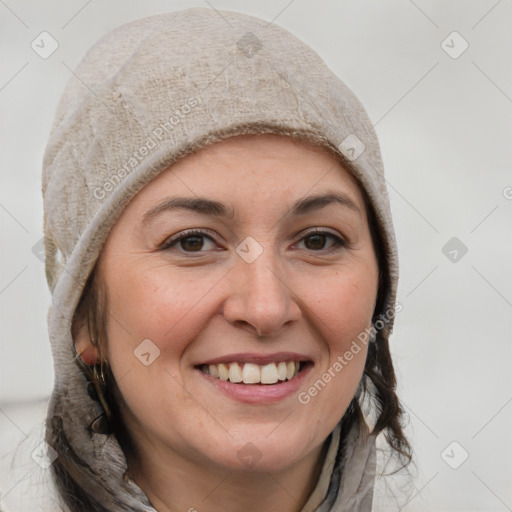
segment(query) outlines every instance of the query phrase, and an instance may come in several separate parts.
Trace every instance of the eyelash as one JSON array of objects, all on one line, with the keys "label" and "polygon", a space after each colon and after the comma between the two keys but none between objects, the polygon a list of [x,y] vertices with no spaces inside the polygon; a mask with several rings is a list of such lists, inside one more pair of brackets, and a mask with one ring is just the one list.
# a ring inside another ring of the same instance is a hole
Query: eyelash
[{"label": "eyelash", "polygon": [[[215,242],[214,236],[212,235],[210,231],[194,229],[190,229],[173,236],[164,241],[159,248],[161,250],[168,250],[181,241],[194,236],[203,236]],[[319,228],[312,228],[311,230],[307,231],[299,241],[299,242],[309,237],[316,235],[327,235],[334,239],[335,243],[333,246],[327,249],[311,250],[310,251],[315,253],[326,252],[330,253],[338,250],[346,246],[346,242],[341,238],[328,231],[317,229]],[[181,251],[187,254],[201,253],[206,251]]]}]

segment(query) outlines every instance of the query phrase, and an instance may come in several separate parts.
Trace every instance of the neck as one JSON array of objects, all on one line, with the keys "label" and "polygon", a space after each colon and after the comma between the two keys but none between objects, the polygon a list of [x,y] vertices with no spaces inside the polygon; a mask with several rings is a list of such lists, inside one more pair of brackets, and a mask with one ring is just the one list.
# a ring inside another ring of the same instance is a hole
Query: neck
[{"label": "neck", "polygon": [[129,461],[131,477],[146,494],[157,512],[259,512],[263,510],[278,510],[282,512],[300,512],[314,489],[320,475],[327,448],[327,441],[295,464],[285,470],[270,472],[243,471],[223,469],[213,464],[198,464],[185,459],[176,454],[167,454],[154,448],[144,451],[148,456]]}]

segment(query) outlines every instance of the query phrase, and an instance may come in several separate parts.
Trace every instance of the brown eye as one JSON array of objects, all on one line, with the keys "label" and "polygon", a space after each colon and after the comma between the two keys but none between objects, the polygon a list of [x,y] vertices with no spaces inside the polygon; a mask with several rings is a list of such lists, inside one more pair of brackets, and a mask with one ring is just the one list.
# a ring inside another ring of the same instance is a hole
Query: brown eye
[{"label": "brown eye", "polygon": [[[323,251],[334,250],[338,247],[342,247],[346,244],[341,238],[331,233],[323,231],[314,231],[303,237],[299,243],[303,241],[306,249],[314,251]],[[330,245],[326,248],[326,244]],[[329,244],[329,240],[332,242]]]},{"label": "brown eye", "polygon": [[204,244],[203,236],[199,236],[190,236],[183,238],[179,241],[181,248],[187,251],[196,251],[201,250]]},{"label": "brown eye", "polygon": [[312,235],[305,238],[305,246],[309,249],[316,250],[323,249],[325,245],[326,241],[326,235],[324,234],[315,234],[317,235]]},{"label": "brown eye", "polygon": [[215,245],[213,238],[203,231],[193,230],[189,230],[184,232],[179,233],[168,239],[160,246],[161,250],[178,250],[185,253],[197,253],[206,252],[208,243]]}]

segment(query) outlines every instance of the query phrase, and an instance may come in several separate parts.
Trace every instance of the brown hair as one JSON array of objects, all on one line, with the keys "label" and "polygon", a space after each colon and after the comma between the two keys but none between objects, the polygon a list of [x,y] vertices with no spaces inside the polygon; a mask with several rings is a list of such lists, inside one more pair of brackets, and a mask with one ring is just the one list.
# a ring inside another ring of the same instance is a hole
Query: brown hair
[{"label": "brown hair", "polygon": [[[390,334],[386,327],[377,331],[376,343],[369,343],[366,362],[358,393],[354,396],[341,420],[342,428],[340,439],[344,439],[351,428],[356,425],[365,433],[367,432],[363,401],[370,400],[375,418],[372,434],[383,433],[394,457],[400,463],[395,472],[407,466],[412,461],[412,450],[403,430],[403,422],[404,412],[396,393],[396,378],[389,348],[388,338]],[[52,467],[57,485],[62,497],[72,512],[87,510],[91,512],[107,512],[113,509],[103,507],[99,489],[85,488],[80,482],[77,466],[80,462],[70,446],[64,432],[57,434],[58,426],[52,426],[53,432],[52,442],[59,454]],[[106,353],[108,306],[108,292],[98,270],[99,258],[87,281],[73,319],[73,337],[79,328],[88,323],[91,337],[102,353]],[[385,303],[385,293],[389,288],[387,265],[382,238],[372,205],[363,186],[356,179],[363,195],[370,231],[379,269],[378,295],[373,320],[381,314]],[[117,438],[124,452],[132,450],[130,438],[125,428],[119,403],[120,393],[112,373],[107,365],[103,369],[106,380],[106,393],[105,398],[111,411],[110,428]],[[346,169],[351,167],[330,144],[320,138],[312,140],[312,136],[288,132],[284,130],[280,133],[310,143],[318,149],[327,150],[338,158]],[[336,462],[337,467],[342,464],[343,442],[341,442]],[[273,133],[277,133],[274,127]]]}]

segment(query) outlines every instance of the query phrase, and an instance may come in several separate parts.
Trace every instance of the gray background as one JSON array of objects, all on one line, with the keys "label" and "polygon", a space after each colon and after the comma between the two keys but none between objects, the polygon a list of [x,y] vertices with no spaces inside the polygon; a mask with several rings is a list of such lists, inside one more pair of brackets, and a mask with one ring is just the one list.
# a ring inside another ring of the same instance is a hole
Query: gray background
[{"label": "gray background", "polygon": [[[404,309],[397,316],[391,342],[399,380],[399,391],[410,419],[407,430],[416,452],[419,473],[412,499],[405,511],[512,511],[512,443],[509,436],[512,426],[511,317],[512,299],[512,174],[511,170],[512,98],[512,1],[384,0],[290,1],[192,1],[68,0],[40,1],[0,0],[0,184],[1,255],[0,278],[1,343],[0,355],[0,458],[16,437],[30,429],[53,385],[52,362],[46,327],[46,315],[51,299],[45,280],[43,264],[32,250],[42,237],[41,160],[56,104],[68,77],[88,48],[108,31],[124,22],[161,12],[197,6],[236,10],[271,20],[291,31],[315,49],[361,100],[374,124],[382,149],[399,249],[401,269],[398,298]],[[43,60],[30,46],[42,31],[48,31],[60,46],[51,56]],[[470,46],[454,59],[464,45],[455,30]]]}]

